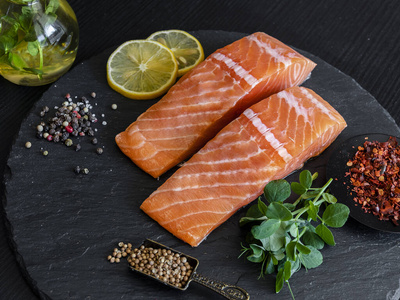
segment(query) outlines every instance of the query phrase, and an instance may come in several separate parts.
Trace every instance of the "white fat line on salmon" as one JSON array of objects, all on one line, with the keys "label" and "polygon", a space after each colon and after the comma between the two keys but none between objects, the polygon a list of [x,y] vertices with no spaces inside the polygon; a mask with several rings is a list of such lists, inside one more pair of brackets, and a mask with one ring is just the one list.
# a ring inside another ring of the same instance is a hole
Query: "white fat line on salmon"
[{"label": "white fat line on salmon", "polygon": [[276,95],[280,98],[286,101],[287,104],[295,109],[297,115],[300,115],[304,117],[306,123],[307,122],[308,124],[309,120],[309,112],[312,112],[312,109],[308,109],[303,106],[300,105],[298,100],[293,94],[288,92],[284,90],[280,92]]},{"label": "white fat line on salmon", "polygon": [[283,63],[287,68],[290,64],[291,66],[292,61],[291,59],[282,54],[282,52],[286,51],[286,49],[277,47],[276,48],[272,48],[272,46],[268,43],[261,41],[256,37],[252,35],[247,37],[250,41],[254,41],[259,47],[259,48],[263,50],[274,58],[276,62],[281,63]]},{"label": "white fat line on salmon", "polygon": [[210,185],[206,185],[200,186],[202,185],[197,185],[167,189],[160,190],[156,190],[153,194],[165,193],[174,192],[179,192],[187,190],[200,189],[220,188],[221,187],[235,187],[239,189],[239,191],[241,186],[256,186],[265,185],[265,180],[258,180],[260,181],[252,182],[247,182],[237,183],[239,182],[231,183],[217,183]]},{"label": "white fat line on salmon", "polygon": [[[202,126],[200,127],[206,127],[212,123],[213,122],[202,122],[200,123],[196,123],[180,125],[172,126],[168,127],[150,128],[140,128],[140,132],[151,132],[153,131],[158,132],[166,130],[173,131],[180,129],[196,127]],[[173,138],[172,136],[171,138]],[[166,137],[165,139],[167,139]]]},{"label": "white fat line on salmon", "polygon": [[180,141],[178,140],[185,140],[189,139],[192,140],[197,138],[201,135],[199,134],[187,134],[189,135],[179,136],[175,136],[159,138],[146,138],[146,141],[149,142],[166,141],[171,141],[175,140],[179,143]]},{"label": "white fat line on salmon", "polygon": [[[231,211],[229,210],[223,210],[219,211],[213,210],[203,210],[201,211],[193,212],[182,215],[179,217],[173,219],[169,219],[162,222],[158,221],[161,226],[164,226],[172,222],[176,223],[180,220],[192,217],[193,216],[204,214],[224,215],[226,215],[227,211]],[[182,232],[186,232],[188,230],[198,227],[207,227],[211,225],[216,225],[213,222],[208,224],[207,223],[203,223],[192,226],[183,230],[179,230]]]},{"label": "white fat line on salmon", "polygon": [[235,62],[231,59],[220,53],[215,53],[211,56],[215,59],[224,63],[229,68],[233,70],[237,76],[245,80],[252,88],[257,85],[260,81],[258,79],[251,75],[249,71],[245,70],[242,66]]},{"label": "white fat line on salmon", "polygon": [[252,109],[248,108],[243,113],[262,135],[264,136],[265,140],[269,142],[270,144],[284,160],[285,162],[289,162],[292,158],[292,157],[287,151],[283,144],[278,140],[276,138],[269,128],[265,125],[262,121],[255,113]]},{"label": "white fat line on salmon", "polygon": [[[169,209],[175,206],[180,206],[184,204],[202,201],[210,201],[214,202],[216,201],[216,197],[208,197],[206,198],[200,198],[188,201],[176,201],[172,203],[166,203],[167,206],[157,208],[159,209],[149,210],[150,213],[153,213],[161,211],[167,209]],[[240,196],[236,196],[224,195],[218,196],[218,199],[225,199],[229,200],[236,199],[240,201],[244,198],[247,198],[251,196],[250,194],[245,194],[247,195]],[[152,196],[157,193],[154,192]]]},{"label": "white fat line on salmon", "polygon": [[219,175],[223,175],[227,176],[228,175],[232,175],[240,173],[246,173],[244,174],[253,173],[257,173],[260,171],[259,170],[252,168],[248,168],[244,169],[239,169],[230,171],[213,171],[207,172],[195,173],[187,174],[179,176],[174,176],[174,179],[182,179],[190,177],[196,177],[205,176],[210,177]]},{"label": "white fat line on salmon", "polygon": [[[260,154],[264,154],[264,152],[259,148],[258,147],[258,151],[245,156],[246,157],[241,156],[234,159],[226,159],[210,161],[205,161],[191,162],[189,161],[185,163],[185,166],[204,165],[212,165],[229,163],[242,162],[246,161]],[[200,154],[207,154],[203,151],[202,153],[198,152],[197,155]]]},{"label": "white fat line on salmon", "polygon": [[[202,99],[200,100],[209,99],[214,99],[218,100],[217,102],[221,101],[220,98],[228,91],[233,91],[232,85],[229,85],[223,88],[214,89],[206,88],[202,88],[200,93],[195,94],[190,89],[186,89],[180,93],[185,95],[179,95],[181,94],[175,91],[174,97],[170,97],[167,99],[163,99],[163,104],[167,103],[168,104],[172,104],[177,105],[181,99],[188,100],[194,99],[194,103],[190,105],[195,105],[204,104],[198,102],[197,99]],[[202,81],[200,87],[215,86],[214,84],[209,84],[206,82]],[[213,80],[212,83],[218,84],[221,80]],[[240,86],[240,90],[242,94],[247,93]],[[198,84],[196,84],[196,92],[198,92],[199,88]],[[215,101],[208,101],[211,103],[215,103]],[[187,107],[184,105],[182,106],[176,106],[179,107]],[[209,102],[205,102],[206,104]],[[238,91],[238,89],[235,90]]]},{"label": "white fat line on salmon", "polygon": [[[134,158],[138,161],[146,161],[153,158],[154,157],[160,153],[165,152],[176,151],[180,151],[187,150],[186,146],[181,148],[163,148],[163,150],[161,151],[157,150],[150,156],[146,156],[143,158],[136,157]],[[155,168],[151,169],[148,169],[149,172],[156,170],[158,170],[161,168]]]},{"label": "white fat line on salmon", "polygon": [[318,108],[324,113],[330,117],[333,120],[337,121],[337,118],[333,115],[331,110],[330,110],[325,106],[306,89],[302,87],[300,87],[301,92]]},{"label": "white fat line on salmon", "polygon": [[136,120],[139,121],[147,121],[145,122],[151,121],[158,122],[161,120],[168,120],[172,119],[174,120],[178,118],[183,118],[208,115],[214,114],[221,115],[221,112],[226,111],[224,108],[224,110],[212,111],[204,111],[192,113],[179,114],[174,116],[168,117],[156,118],[152,118],[140,117]]}]

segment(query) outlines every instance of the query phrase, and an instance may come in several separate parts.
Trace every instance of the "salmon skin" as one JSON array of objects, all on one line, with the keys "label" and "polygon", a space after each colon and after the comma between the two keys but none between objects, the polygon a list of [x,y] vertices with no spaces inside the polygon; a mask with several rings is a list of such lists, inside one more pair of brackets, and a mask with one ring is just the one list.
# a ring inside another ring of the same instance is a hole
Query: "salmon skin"
[{"label": "salmon skin", "polygon": [[252,201],[261,195],[266,184],[270,181],[283,178],[301,167],[307,159],[319,154],[334,141],[339,134],[346,126],[346,122],[338,112],[312,90],[302,87],[292,87],[271,96],[245,110],[242,114],[223,129],[142,203],[141,209],[162,226],[176,236],[192,246],[198,246],[209,233],[225,221],[240,208]]},{"label": "salmon skin", "polygon": [[299,85],[305,80],[316,65],[311,61],[279,41],[263,33],[255,33],[216,51],[190,72],[184,75],[159,102],[153,105],[125,130],[116,136],[115,140],[120,149],[138,166],[146,172],[156,178],[171,168],[194,154],[220,130],[250,106],[267,97],[288,87]]}]

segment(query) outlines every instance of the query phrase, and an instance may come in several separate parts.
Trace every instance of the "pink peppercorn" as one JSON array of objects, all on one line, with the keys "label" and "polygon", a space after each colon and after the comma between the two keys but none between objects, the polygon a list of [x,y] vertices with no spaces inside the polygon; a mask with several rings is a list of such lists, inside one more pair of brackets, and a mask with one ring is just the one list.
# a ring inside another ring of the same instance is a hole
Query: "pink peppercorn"
[{"label": "pink peppercorn", "polygon": [[73,130],[72,126],[69,125],[65,127],[65,128],[68,133],[72,133],[73,131]]},{"label": "pink peppercorn", "polygon": [[53,136],[49,134],[46,139],[49,141],[52,141],[53,140]]}]

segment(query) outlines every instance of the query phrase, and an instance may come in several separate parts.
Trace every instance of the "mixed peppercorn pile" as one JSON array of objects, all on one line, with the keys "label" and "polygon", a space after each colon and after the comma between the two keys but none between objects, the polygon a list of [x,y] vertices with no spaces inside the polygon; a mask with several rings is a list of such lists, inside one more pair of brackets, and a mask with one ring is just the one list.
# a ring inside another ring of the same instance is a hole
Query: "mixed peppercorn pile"
[{"label": "mixed peppercorn pile", "polygon": [[397,227],[400,213],[400,178],[399,174],[400,164],[400,147],[395,137],[390,137],[388,141],[384,142],[372,141],[365,141],[363,146],[359,146],[355,156],[346,163],[349,169],[345,176],[350,176],[350,180],[352,185],[352,194],[355,193],[354,201],[361,205],[364,212],[378,216],[380,220],[391,220]]}]

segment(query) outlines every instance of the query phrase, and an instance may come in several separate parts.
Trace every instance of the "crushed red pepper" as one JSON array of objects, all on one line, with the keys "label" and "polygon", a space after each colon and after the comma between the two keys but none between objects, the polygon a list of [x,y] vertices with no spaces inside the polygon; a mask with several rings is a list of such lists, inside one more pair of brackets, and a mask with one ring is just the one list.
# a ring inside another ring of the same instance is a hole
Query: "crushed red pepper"
[{"label": "crushed red pepper", "polygon": [[351,178],[352,190],[355,194],[354,201],[362,206],[363,211],[378,216],[380,220],[391,220],[397,227],[400,216],[400,177],[399,173],[400,163],[400,147],[395,137],[390,137],[388,141],[384,142],[372,141],[365,141],[363,146],[359,146],[357,151],[352,159],[346,163],[350,170],[345,174]]}]

